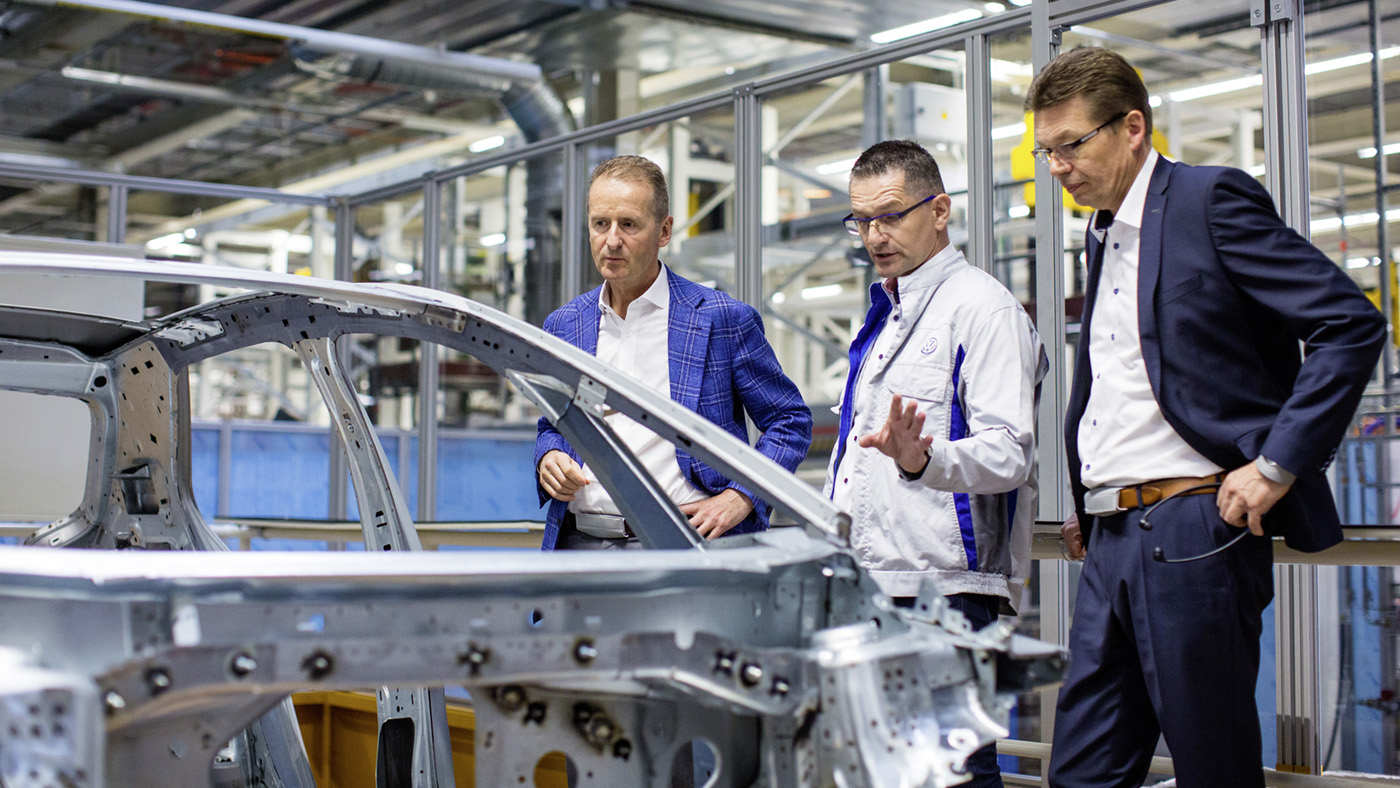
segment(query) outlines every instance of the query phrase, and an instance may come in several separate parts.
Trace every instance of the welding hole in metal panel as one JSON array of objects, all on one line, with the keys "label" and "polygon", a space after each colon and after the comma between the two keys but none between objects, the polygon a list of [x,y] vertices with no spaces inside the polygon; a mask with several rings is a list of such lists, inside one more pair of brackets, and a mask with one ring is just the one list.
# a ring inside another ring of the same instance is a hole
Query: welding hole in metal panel
[{"label": "welding hole in metal panel", "polygon": [[380,727],[377,766],[377,785],[381,788],[412,788],[412,757],[414,745],[414,721],[408,718],[395,718],[384,722]]},{"label": "welding hole in metal panel", "polygon": [[718,776],[720,767],[716,750],[710,742],[701,738],[691,740],[690,745],[681,747],[672,762],[671,781],[672,788],[710,788],[718,783]]},{"label": "welding hole in metal panel", "polygon": [[[578,785],[580,774],[576,763],[561,751],[555,750],[547,753],[537,761],[533,774],[533,785],[537,788],[544,788],[548,786],[556,786],[560,783],[559,776],[561,772],[565,775],[565,783],[572,788]],[[587,779],[591,782],[594,773],[590,770],[584,773]]]},{"label": "welding hole in metal panel", "polygon": [[94,378],[93,383],[94,388],[102,388],[106,386],[107,382],[107,378],[100,375]]},{"label": "welding hole in metal panel", "polygon": [[532,609],[529,620],[532,627],[538,627],[542,624],[543,618],[542,611],[538,609]]},{"label": "welding hole in metal panel", "polygon": [[144,362],[144,364],[147,369],[151,369],[155,365],[150,361],[148,360]]}]

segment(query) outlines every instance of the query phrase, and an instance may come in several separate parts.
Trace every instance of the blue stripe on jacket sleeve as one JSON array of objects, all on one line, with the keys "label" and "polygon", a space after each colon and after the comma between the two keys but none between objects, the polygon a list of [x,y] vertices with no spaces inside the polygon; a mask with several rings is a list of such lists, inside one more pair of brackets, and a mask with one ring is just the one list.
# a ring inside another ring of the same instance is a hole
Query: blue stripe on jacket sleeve
[{"label": "blue stripe on jacket sleeve", "polygon": [[[966,493],[954,493],[955,508],[969,571],[978,571],[978,553],[976,544],[970,505],[970,496]],[[952,378],[953,394],[950,407],[950,429],[949,440],[954,441],[967,437],[968,428],[959,397],[961,368],[966,355],[964,346],[959,345],[957,352]]]}]

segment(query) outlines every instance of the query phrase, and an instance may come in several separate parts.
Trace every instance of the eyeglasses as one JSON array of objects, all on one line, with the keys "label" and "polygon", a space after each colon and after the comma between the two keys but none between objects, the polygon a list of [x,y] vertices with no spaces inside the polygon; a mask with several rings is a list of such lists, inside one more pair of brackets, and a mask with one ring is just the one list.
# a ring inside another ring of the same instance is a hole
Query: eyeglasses
[{"label": "eyeglasses", "polygon": [[1126,117],[1127,112],[1120,112],[1080,138],[1074,141],[1058,145],[1051,148],[1037,148],[1032,150],[1033,155],[1041,162],[1048,163],[1052,157],[1064,164],[1071,163],[1077,159],[1077,149],[1093,138],[1106,127]]},{"label": "eyeglasses", "polygon": [[861,236],[868,232],[873,222],[878,222],[882,230],[887,232],[896,228],[907,215],[918,207],[935,199],[940,194],[934,194],[900,212],[865,218],[858,218],[851,214],[842,219],[847,231],[852,235]]}]

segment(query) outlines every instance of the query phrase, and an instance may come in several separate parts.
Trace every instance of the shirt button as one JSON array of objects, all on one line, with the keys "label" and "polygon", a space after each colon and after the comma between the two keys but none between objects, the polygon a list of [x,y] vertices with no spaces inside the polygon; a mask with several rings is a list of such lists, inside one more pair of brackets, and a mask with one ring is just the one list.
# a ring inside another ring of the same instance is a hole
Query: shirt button
[{"label": "shirt button", "polygon": [[1115,333],[1111,333],[1110,338],[1112,340],[1116,340],[1116,335]]},{"label": "shirt button", "polygon": [[1118,249],[1119,247],[1119,243],[1114,243],[1113,246],[1114,249]]},{"label": "shirt button", "polygon": [[1092,426],[1097,426],[1097,420],[1096,419],[1092,420]]},{"label": "shirt button", "polygon": [[1114,295],[1119,294],[1119,288],[1114,288],[1113,293],[1116,294]]},{"label": "shirt button", "polygon": [[879,354],[878,357],[878,359],[882,360],[884,356],[884,354]]},{"label": "shirt button", "polygon": [[848,478],[843,478],[843,483],[848,484],[849,482],[849,478],[847,477]]}]

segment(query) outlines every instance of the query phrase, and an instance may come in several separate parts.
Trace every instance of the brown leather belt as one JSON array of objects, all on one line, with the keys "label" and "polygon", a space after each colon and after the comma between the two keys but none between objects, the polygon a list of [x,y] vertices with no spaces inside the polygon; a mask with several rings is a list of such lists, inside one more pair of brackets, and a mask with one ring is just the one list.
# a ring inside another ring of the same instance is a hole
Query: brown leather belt
[{"label": "brown leather belt", "polygon": [[1149,507],[1172,495],[1190,495],[1215,494],[1224,477],[1223,473],[1203,477],[1181,477],[1158,480],[1123,488],[1098,488],[1085,494],[1086,514],[1105,516],[1132,509]]}]

